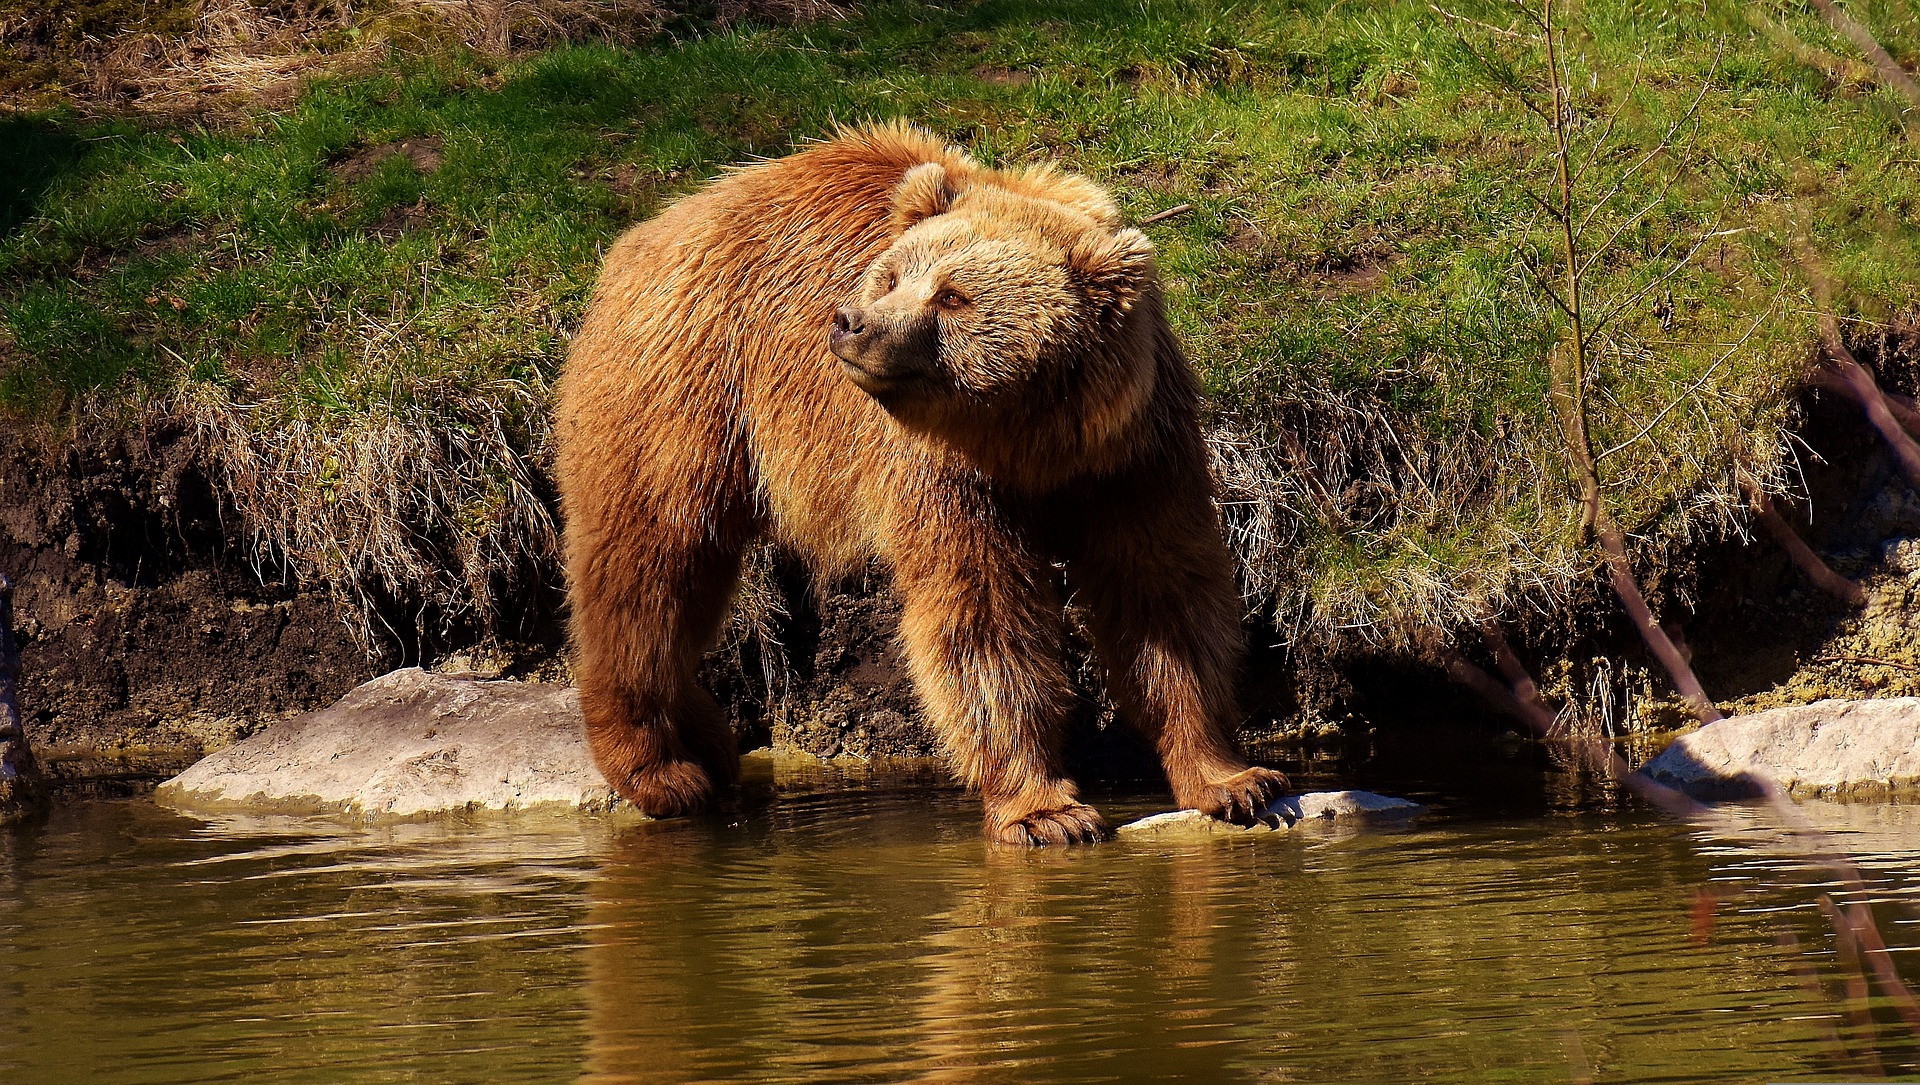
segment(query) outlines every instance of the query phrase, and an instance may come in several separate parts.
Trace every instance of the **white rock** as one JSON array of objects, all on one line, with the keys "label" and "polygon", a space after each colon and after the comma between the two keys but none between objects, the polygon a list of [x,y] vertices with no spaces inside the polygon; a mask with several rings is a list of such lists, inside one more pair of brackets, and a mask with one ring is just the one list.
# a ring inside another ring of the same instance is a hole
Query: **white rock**
[{"label": "white rock", "polygon": [[1744,797],[1758,792],[1751,778],[1763,778],[1796,793],[1819,794],[1905,790],[1920,787],[1920,698],[1907,697],[1857,701],[1834,699],[1723,719],[1680,738],[1639,771],[1652,779],[1702,797]]},{"label": "white rock", "polygon": [[1364,791],[1347,790],[1334,792],[1316,792],[1278,799],[1268,809],[1290,823],[1310,819],[1388,819],[1412,816],[1424,810],[1423,805],[1407,800]]},{"label": "white rock", "polygon": [[186,810],[350,814],[373,819],[405,818],[443,812],[534,808],[607,811],[619,801],[595,767],[587,746],[575,692],[569,687],[449,677],[409,667],[357,687],[332,706],[272,726],[247,739],[213,753],[159,788],[156,800]]},{"label": "white rock", "polygon": [[1148,835],[1200,833],[1242,834],[1273,831],[1307,821],[1367,821],[1405,818],[1422,812],[1426,807],[1407,800],[1361,791],[1310,792],[1276,799],[1264,810],[1259,823],[1245,827],[1224,822],[1193,810],[1181,810],[1151,815],[1119,826],[1118,833]]}]

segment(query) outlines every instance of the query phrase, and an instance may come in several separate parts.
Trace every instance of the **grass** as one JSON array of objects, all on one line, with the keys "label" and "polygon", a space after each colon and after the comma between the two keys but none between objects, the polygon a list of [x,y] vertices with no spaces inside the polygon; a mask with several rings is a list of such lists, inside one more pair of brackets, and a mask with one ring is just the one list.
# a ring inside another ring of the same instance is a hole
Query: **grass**
[{"label": "grass", "polygon": [[[413,593],[493,627],[518,578],[553,576],[542,465],[548,390],[611,238],[733,161],[781,153],[844,120],[907,116],[998,164],[1054,158],[1110,184],[1136,218],[1181,202],[1195,211],[1152,227],[1176,325],[1205,376],[1231,531],[1252,602],[1293,637],[1401,639],[1491,608],[1560,604],[1593,581],[1571,482],[1546,400],[1547,356],[1561,328],[1520,264],[1552,244],[1528,194],[1546,192],[1547,131],[1519,100],[1541,60],[1501,6],[1465,2],[1446,19],[1424,3],[877,3],[838,21],[663,35],[637,45],[563,44],[508,58],[466,47],[396,48],[309,84],[287,106],[232,116],[112,116],[61,106],[0,119],[0,299],[0,411],[44,424],[121,424],[158,410],[197,426],[243,520],[294,573],[336,586],[345,604]],[[1920,288],[1920,124],[1807,6],[1778,0],[1697,7],[1589,0],[1570,21],[1583,122],[1619,115],[1586,183],[1591,196],[1626,177],[1594,225],[1621,238],[1592,274],[1597,302],[1634,298],[1705,232],[1726,232],[1619,316],[1594,389],[1596,433],[1617,514],[1654,556],[1699,533],[1738,530],[1736,471],[1785,484],[1795,401],[1815,334],[1796,247],[1815,249],[1861,334],[1912,313]],[[1852,7],[1911,68],[1920,21],[1906,0],[1873,0]],[[1699,97],[1698,119],[1638,174],[1626,171]]]}]

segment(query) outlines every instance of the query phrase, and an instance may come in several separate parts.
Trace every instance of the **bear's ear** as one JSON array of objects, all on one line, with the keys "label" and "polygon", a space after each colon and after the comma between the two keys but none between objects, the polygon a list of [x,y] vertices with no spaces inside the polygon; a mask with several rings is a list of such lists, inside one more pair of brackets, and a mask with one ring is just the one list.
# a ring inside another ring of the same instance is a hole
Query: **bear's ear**
[{"label": "bear's ear", "polygon": [[895,235],[902,234],[922,220],[944,213],[950,208],[959,190],[943,164],[935,162],[926,162],[915,166],[907,171],[895,189],[893,199],[892,224]]},{"label": "bear's ear", "polygon": [[1154,277],[1154,246],[1139,229],[1126,228],[1114,232],[1090,231],[1074,244],[1068,255],[1068,268],[1096,306],[1126,312],[1148,288]]}]

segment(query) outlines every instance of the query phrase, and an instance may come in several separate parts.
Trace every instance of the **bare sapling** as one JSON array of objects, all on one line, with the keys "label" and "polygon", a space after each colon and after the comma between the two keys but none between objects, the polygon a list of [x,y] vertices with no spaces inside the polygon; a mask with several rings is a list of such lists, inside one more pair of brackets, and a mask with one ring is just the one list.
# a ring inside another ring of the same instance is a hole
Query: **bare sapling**
[{"label": "bare sapling", "polygon": [[[1704,690],[1685,655],[1655,617],[1633,569],[1625,535],[1610,510],[1591,433],[1589,399],[1600,327],[1652,290],[1646,287],[1632,298],[1603,307],[1597,319],[1588,309],[1588,272],[1619,238],[1619,232],[1594,247],[1587,244],[1586,230],[1632,175],[1670,148],[1676,135],[1690,124],[1706,91],[1705,85],[1685,115],[1669,129],[1663,138],[1591,202],[1585,198],[1579,186],[1589,167],[1600,158],[1617,113],[1601,129],[1583,163],[1576,164],[1574,121],[1563,31],[1556,20],[1553,0],[1544,0],[1538,11],[1522,8],[1535,21],[1545,45],[1549,100],[1545,108],[1523,97],[1529,109],[1546,122],[1552,142],[1553,174],[1550,195],[1533,197],[1554,229],[1558,246],[1558,276],[1523,263],[1565,322],[1549,358],[1549,395],[1577,486],[1583,528],[1599,545],[1609,584],[1646,646],[1664,668],[1683,702],[1703,724],[1722,717]],[[1657,284],[1677,274],[1710,235],[1703,235],[1687,253],[1654,280]]]},{"label": "bare sapling", "polygon": [[28,744],[18,703],[17,689],[20,672],[20,654],[12,633],[12,584],[4,574],[0,574],[0,821],[24,813],[36,807],[42,797],[41,780]]},{"label": "bare sapling", "polygon": [[[1677,632],[1659,623],[1633,570],[1626,538],[1608,502],[1604,460],[1651,434],[1665,416],[1698,388],[1705,374],[1629,439],[1597,454],[1594,449],[1589,405],[1595,364],[1610,349],[1604,326],[1683,269],[1706,241],[1730,231],[1704,230],[1690,248],[1629,298],[1594,303],[1587,273],[1607,256],[1623,231],[1588,245],[1586,232],[1637,171],[1673,149],[1675,136],[1690,126],[1712,80],[1711,73],[1687,112],[1669,128],[1661,140],[1591,197],[1581,185],[1591,167],[1605,158],[1606,142],[1620,113],[1593,127],[1575,126],[1565,37],[1555,18],[1554,0],[1543,0],[1539,8],[1515,5],[1532,23],[1547,54],[1547,102],[1543,108],[1525,86],[1509,84],[1524,105],[1544,122],[1551,138],[1552,178],[1547,195],[1529,194],[1555,235],[1554,267],[1521,263],[1561,319],[1561,329],[1549,356],[1549,395],[1577,492],[1583,530],[1597,544],[1610,586],[1640,635],[1694,715],[1704,724],[1723,718],[1692,670],[1689,653]],[[1471,661],[1457,648],[1444,644],[1439,653],[1451,677],[1547,738],[1560,738],[1557,714],[1546,702],[1491,615],[1478,630],[1505,683]],[[1866,905],[1849,904],[1833,915],[1836,939],[1853,953],[1852,981],[1860,991],[1878,988],[1906,1017],[1915,997],[1895,970]],[[1857,901],[1867,894],[1858,867],[1811,825],[1779,784],[1761,778],[1754,782],[1789,836]],[[1588,764],[1662,810],[1698,822],[1710,811],[1687,795],[1632,771],[1610,742],[1598,735],[1574,742]],[[1844,366],[1851,360],[1830,317],[1822,325],[1827,351],[1863,403],[1877,404],[1877,428],[1893,422],[1892,410],[1860,366],[1862,381]],[[1857,587],[1834,574],[1789,529],[1781,544],[1832,578],[1827,585],[1857,599]],[[1764,526],[1769,518],[1786,528],[1758,488],[1748,491]],[[1576,165],[1576,130],[1595,130],[1581,162]],[[1665,192],[1627,218],[1639,221],[1664,199]],[[1707,369],[1709,374],[1744,344],[1743,337]]]}]

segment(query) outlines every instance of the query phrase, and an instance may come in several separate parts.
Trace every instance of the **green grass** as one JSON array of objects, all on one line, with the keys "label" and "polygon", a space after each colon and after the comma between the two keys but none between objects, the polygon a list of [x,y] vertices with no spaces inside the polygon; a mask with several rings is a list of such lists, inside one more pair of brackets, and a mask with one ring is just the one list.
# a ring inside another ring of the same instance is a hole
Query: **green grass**
[{"label": "green grass", "polygon": [[[395,417],[425,434],[500,413],[514,455],[541,456],[546,394],[612,237],[729,164],[827,134],[835,121],[905,116],[1000,164],[1055,159],[1108,183],[1137,217],[1184,201],[1194,212],[1151,227],[1178,327],[1213,397],[1234,529],[1250,588],[1287,629],[1393,636],[1523,594],[1559,599],[1591,569],[1546,398],[1546,357],[1561,327],[1519,260],[1553,251],[1527,192],[1547,193],[1547,131],[1481,58],[1500,53],[1537,84],[1539,50],[1469,24],[1451,24],[1422,3],[1002,3],[869,5],[845,22],[771,29],[746,26],[635,50],[575,44],[509,63],[451,49],[317,82],[286,111],[216,124],[22,115],[1,122],[0,267],[0,410],[41,421],[162,408],[222,411],[265,449],[293,422],[350,443]],[[1665,411],[1658,426],[1604,464],[1621,520],[1657,537],[1729,525],[1736,468],[1776,478],[1814,325],[1795,247],[1818,251],[1845,313],[1868,322],[1890,320],[1920,297],[1920,125],[1805,5],[1777,2],[1690,6],[1591,0],[1569,17],[1578,112],[1589,140],[1616,107],[1620,116],[1584,190],[1603,191],[1704,92],[1698,119],[1594,217],[1598,237],[1629,224],[1593,273],[1590,304],[1631,297],[1705,230],[1729,231],[1652,295],[1623,312],[1594,388],[1596,444],[1611,449]],[[462,562],[512,467],[448,464],[459,480],[441,549]],[[1920,21],[1906,0],[1853,5],[1910,68]],[[322,478],[255,516],[286,521],[329,501]],[[402,139],[435,141],[437,169],[363,152]],[[1465,3],[1459,13],[1505,27],[1513,20],[1498,5]],[[360,575],[317,558],[305,567],[321,578]]]}]

